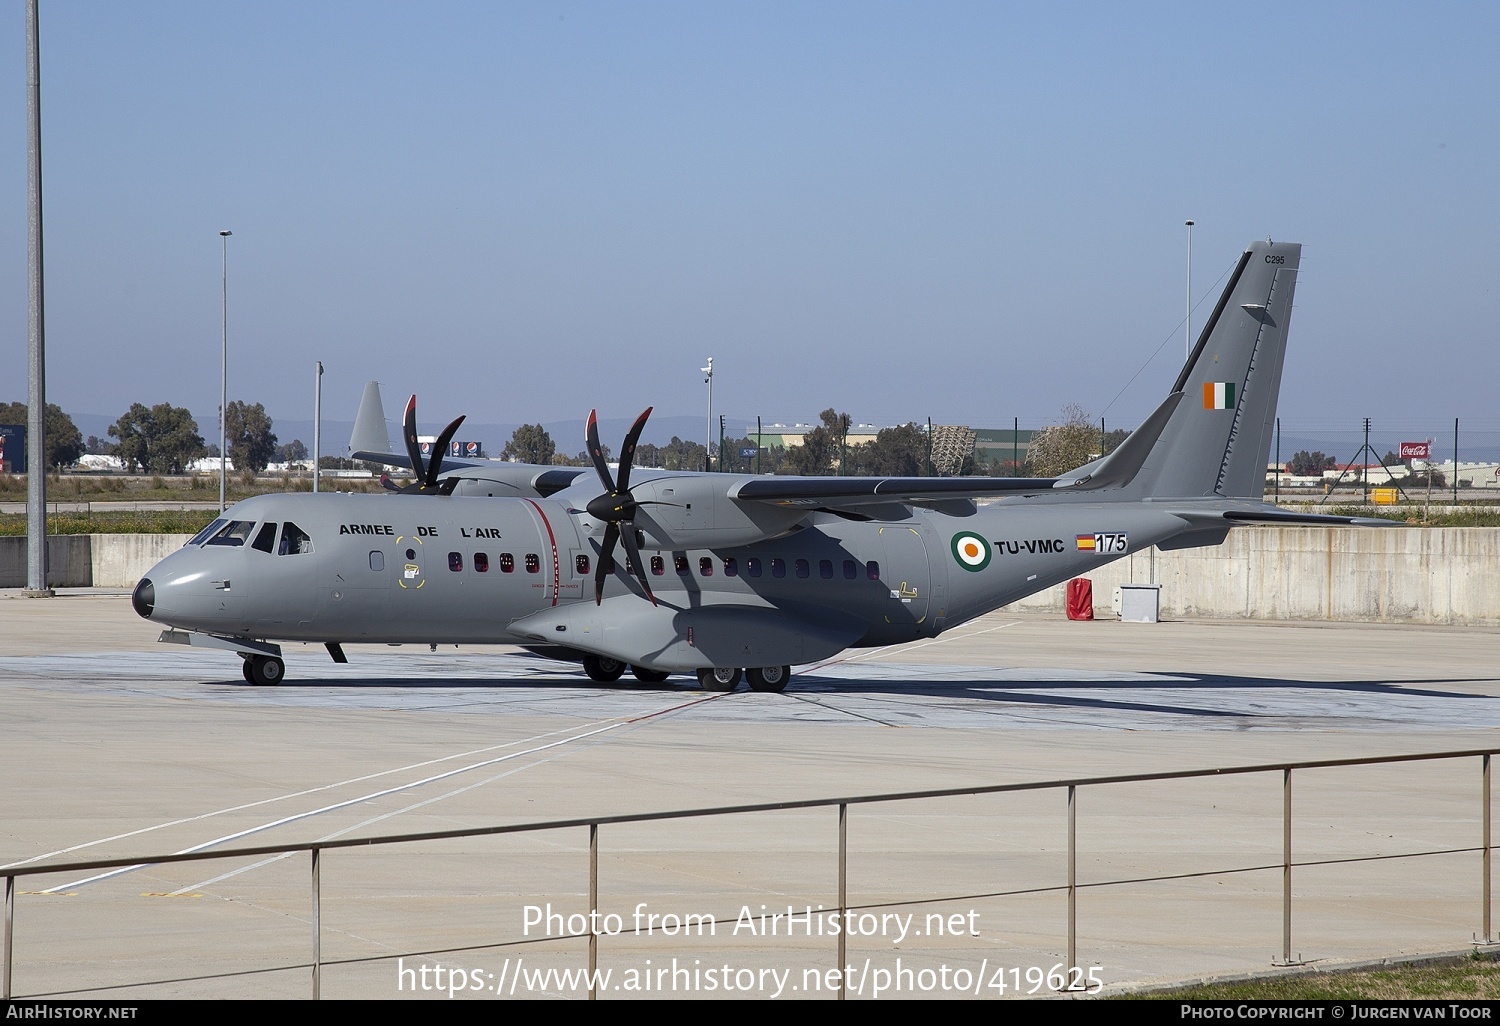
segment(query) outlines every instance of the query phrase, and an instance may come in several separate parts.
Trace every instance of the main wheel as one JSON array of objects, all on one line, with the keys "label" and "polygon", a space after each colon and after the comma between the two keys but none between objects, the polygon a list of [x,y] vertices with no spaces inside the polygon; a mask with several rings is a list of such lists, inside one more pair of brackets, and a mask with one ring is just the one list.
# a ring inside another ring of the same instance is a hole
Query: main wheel
[{"label": "main wheel", "polygon": [[609,683],[618,680],[624,673],[626,666],[623,662],[610,657],[591,654],[586,654],[583,659],[583,667],[586,673],[592,680],[603,683]]},{"label": "main wheel", "polygon": [[252,658],[244,658],[242,661],[242,675],[246,682],[254,683]]},{"label": "main wheel", "polygon": [[281,683],[284,678],[285,669],[283,660],[277,657],[269,656],[254,656],[250,663],[250,677],[252,682],[257,685],[273,685]]},{"label": "main wheel", "polygon": [[714,668],[710,669],[701,669],[697,671],[700,684],[704,690],[716,692],[732,692],[738,686],[742,672],[741,668]]},{"label": "main wheel", "polygon": [[666,681],[669,675],[665,672],[653,670],[632,665],[631,670],[632,675],[639,681],[646,683],[660,683]]},{"label": "main wheel", "polygon": [[780,692],[785,689],[791,675],[791,666],[771,666],[773,667],[751,668],[746,671],[748,683],[751,690],[759,692]]}]

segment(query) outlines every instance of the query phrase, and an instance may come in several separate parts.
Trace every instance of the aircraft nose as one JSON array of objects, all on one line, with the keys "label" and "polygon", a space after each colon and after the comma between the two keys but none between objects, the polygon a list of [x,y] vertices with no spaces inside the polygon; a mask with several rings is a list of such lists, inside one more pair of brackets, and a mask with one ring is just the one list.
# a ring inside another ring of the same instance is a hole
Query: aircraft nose
[{"label": "aircraft nose", "polygon": [[150,578],[142,578],[137,585],[132,594],[132,606],[141,617],[150,619],[155,606],[155,588]]}]

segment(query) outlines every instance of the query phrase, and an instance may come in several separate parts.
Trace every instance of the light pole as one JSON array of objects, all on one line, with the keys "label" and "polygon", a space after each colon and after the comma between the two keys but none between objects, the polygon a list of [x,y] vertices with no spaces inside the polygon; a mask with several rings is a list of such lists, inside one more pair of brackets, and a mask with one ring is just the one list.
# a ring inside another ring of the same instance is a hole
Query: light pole
[{"label": "light pole", "polygon": [[1193,220],[1185,220],[1185,226],[1187,230],[1187,270],[1185,336],[1185,359],[1191,357],[1193,343],[1191,332],[1192,293],[1191,288],[1191,247]]},{"label": "light pole", "polygon": [[706,451],[705,470],[712,470],[712,431],[713,427],[712,406],[713,357],[709,357],[707,366],[699,370],[706,375],[705,382],[708,387],[708,410],[706,424],[706,430],[705,447]]},{"label": "light pole", "polygon": [[321,405],[321,379],[323,375],[323,366],[321,361],[316,361],[315,386],[315,398],[313,444],[313,493],[319,493],[320,473],[319,461],[320,457]]},{"label": "light pole", "polygon": [[227,241],[233,232],[226,230],[218,232],[222,239],[223,253],[222,297],[222,337],[220,427],[219,513],[223,513],[226,507],[226,458],[227,432],[226,427],[227,405]]}]

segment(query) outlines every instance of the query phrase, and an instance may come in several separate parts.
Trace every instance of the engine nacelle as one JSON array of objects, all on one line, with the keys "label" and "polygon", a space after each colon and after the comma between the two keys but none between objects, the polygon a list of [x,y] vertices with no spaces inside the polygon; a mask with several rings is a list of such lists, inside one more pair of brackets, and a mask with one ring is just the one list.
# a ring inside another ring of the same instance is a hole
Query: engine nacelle
[{"label": "engine nacelle", "polygon": [[648,539],[648,543],[664,548],[727,548],[759,542],[785,534],[806,519],[809,510],[774,506],[754,501],[742,502],[729,498],[725,493],[727,478],[712,475],[651,478],[632,484],[631,491],[638,507],[634,524]]}]

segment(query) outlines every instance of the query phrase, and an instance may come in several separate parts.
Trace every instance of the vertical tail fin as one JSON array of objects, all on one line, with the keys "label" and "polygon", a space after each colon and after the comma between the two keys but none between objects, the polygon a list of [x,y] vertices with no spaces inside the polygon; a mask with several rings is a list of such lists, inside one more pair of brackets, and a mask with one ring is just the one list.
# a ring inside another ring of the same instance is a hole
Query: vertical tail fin
[{"label": "vertical tail fin", "polygon": [[1180,498],[1203,497],[1262,499],[1272,437],[1301,245],[1271,241],[1253,243],[1244,253],[1172,390],[1179,399],[1130,485],[1143,496]]},{"label": "vertical tail fin", "polygon": [[350,453],[366,452],[373,453],[386,453],[391,452],[389,434],[378,384],[373,380],[366,384],[357,413],[349,445]]}]

